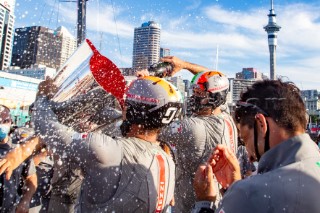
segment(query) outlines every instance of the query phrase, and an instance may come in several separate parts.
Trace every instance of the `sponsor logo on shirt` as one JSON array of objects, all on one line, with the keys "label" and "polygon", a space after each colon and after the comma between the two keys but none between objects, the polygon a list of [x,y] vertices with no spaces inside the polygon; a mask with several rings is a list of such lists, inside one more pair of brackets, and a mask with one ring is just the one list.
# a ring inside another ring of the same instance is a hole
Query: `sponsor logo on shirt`
[{"label": "sponsor logo on shirt", "polygon": [[218,212],[220,213],[224,213],[226,212],[222,209]]},{"label": "sponsor logo on shirt", "polygon": [[156,208],[156,213],[160,213],[163,209],[165,200],[164,201],[165,197],[165,172],[166,174],[165,168],[165,164],[164,159],[160,154],[156,156],[158,162],[159,168],[159,175],[158,196]]}]

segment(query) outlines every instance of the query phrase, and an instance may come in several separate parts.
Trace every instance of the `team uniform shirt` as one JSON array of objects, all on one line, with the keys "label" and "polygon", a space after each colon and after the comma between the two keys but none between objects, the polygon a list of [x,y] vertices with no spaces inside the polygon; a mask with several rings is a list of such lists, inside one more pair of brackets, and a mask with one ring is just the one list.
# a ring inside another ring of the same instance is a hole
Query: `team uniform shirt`
[{"label": "team uniform shirt", "polygon": [[174,175],[174,164],[170,156],[161,149],[159,145],[136,138],[124,138],[116,140],[106,135],[96,133],[92,133],[85,135],[74,132],[58,122],[54,113],[50,110],[48,102],[41,98],[36,101],[35,122],[36,132],[40,133],[42,139],[53,151],[64,159],[66,163],[78,165],[84,174],[84,178],[78,203],[76,207],[76,212],[164,212],[168,206],[173,197],[174,185],[175,180]]},{"label": "team uniform shirt", "polygon": [[236,156],[239,162],[240,166],[240,170],[242,178],[246,178],[246,175],[248,171],[252,172],[256,171],[255,165],[251,162],[250,162],[247,150],[246,150],[245,146],[241,145],[240,147],[239,145]]},{"label": "team uniform shirt", "polygon": [[[22,190],[20,189],[22,189],[20,185],[21,181],[21,178],[25,178],[36,173],[36,171],[34,163],[32,159],[28,159],[30,160],[27,160],[14,170],[10,179],[8,181],[5,177],[5,176],[4,172],[0,177],[0,212],[3,213],[11,212],[15,212],[15,208],[18,203],[19,203]],[[8,142],[4,144],[0,144],[0,158],[5,155],[14,147],[12,143],[10,138]]]},{"label": "team uniform shirt", "polygon": [[[237,149],[237,131],[231,116],[227,113],[224,112],[218,115],[189,117],[179,122],[173,123],[162,131],[159,137],[159,140],[168,142],[177,149],[175,154],[176,166],[176,177],[175,200],[175,212],[189,212],[196,200],[193,189],[193,181],[194,175],[200,163],[206,162],[211,153],[213,148],[219,144],[225,144],[235,153]],[[216,183],[216,188],[219,192],[218,183]],[[220,196],[218,195],[217,203],[220,199]]]},{"label": "team uniform shirt", "polygon": [[59,212],[63,213],[74,212],[74,208],[77,200],[79,196],[82,182],[83,178],[80,168],[72,163],[68,163],[68,159],[64,160],[63,158],[62,161],[58,155],[53,155],[53,172],[51,182],[52,187],[50,193],[50,199],[47,212],[50,213]]},{"label": "team uniform shirt", "polygon": [[261,158],[258,167],[258,174],[237,182],[232,185],[227,191],[219,207],[215,212],[224,213],[231,213],[236,212],[251,213],[259,212],[263,213],[272,212],[320,212],[319,191],[320,193],[320,154],[315,145],[308,134],[302,134],[283,142],[265,153]]}]

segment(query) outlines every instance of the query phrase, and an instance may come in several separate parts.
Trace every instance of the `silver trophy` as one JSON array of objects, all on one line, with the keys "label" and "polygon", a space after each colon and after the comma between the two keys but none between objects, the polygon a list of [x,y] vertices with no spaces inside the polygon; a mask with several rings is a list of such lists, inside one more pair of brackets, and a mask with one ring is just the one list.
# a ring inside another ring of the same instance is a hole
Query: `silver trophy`
[{"label": "silver trophy", "polygon": [[121,110],[123,103],[123,96],[125,88],[125,81],[119,69],[108,59],[99,53],[92,43],[87,38],[79,47],[75,52],[60,69],[54,79],[54,83],[58,89],[56,93],[52,99],[53,103],[53,110],[57,115],[60,122],[80,132],[91,132],[109,125],[109,124],[122,118]]}]

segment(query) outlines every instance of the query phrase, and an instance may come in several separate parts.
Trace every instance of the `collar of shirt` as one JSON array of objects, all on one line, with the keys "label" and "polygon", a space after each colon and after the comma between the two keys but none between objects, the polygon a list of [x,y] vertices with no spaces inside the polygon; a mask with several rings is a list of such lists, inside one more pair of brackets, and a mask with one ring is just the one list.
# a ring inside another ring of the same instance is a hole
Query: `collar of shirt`
[{"label": "collar of shirt", "polygon": [[278,168],[294,163],[313,156],[319,156],[319,153],[315,147],[315,143],[313,142],[308,134],[302,134],[291,138],[285,141],[274,147],[268,151],[261,157],[258,167],[258,173],[264,173],[272,170]]}]

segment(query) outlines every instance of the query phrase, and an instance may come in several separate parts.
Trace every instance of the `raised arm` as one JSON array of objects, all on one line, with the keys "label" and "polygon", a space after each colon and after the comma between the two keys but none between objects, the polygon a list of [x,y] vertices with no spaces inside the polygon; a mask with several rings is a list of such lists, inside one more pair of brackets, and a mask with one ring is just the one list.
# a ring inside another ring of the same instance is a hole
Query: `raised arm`
[{"label": "raised arm", "polygon": [[60,123],[56,115],[51,108],[52,103],[49,99],[51,90],[47,89],[52,87],[52,81],[47,79],[39,84],[39,90],[37,100],[35,103],[35,109],[33,115],[36,135],[37,133],[43,142],[52,153],[60,156],[62,160],[74,163],[80,166],[84,171],[88,168],[92,167],[93,162],[99,161],[99,162],[105,163],[109,158],[110,162],[115,159],[110,159],[110,156],[121,146],[108,136],[100,141],[92,140],[94,133],[86,134],[82,134],[75,131],[70,127],[68,127]]},{"label": "raised arm", "polygon": [[209,69],[200,65],[195,64],[185,61],[184,61],[177,57],[173,56],[167,56],[163,58],[161,58],[161,61],[168,62],[172,64],[173,64],[174,68],[172,74],[173,75],[183,69],[185,69],[189,71],[195,75],[199,73],[200,72],[205,71],[209,71]]},{"label": "raised arm", "polygon": [[35,152],[40,151],[43,146],[43,145],[40,141],[40,137],[32,137],[32,138],[9,152],[0,160],[0,174],[1,174],[6,171],[6,179],[8,179],[9,180],[11,176],[14,169],[15,169]]},{"label": "raised arm", "polygon": [[48,78],[39,84],[39,86],[36,101],[34,105],[35,110],[33,111],[32,118],[34,119],[35,131],[36,133],[41,139],[48,147],[48,149],[52,149],[54,153],[55,152],[60,155],[67,154],[63,152],[67,147],[73,140],[73,137],[76,132],[70,128],[61,124],[58,120],[56,115],[51,108],[53,103],[50,100],[55,91],[55,87],[53,83],[52,79]]}]

